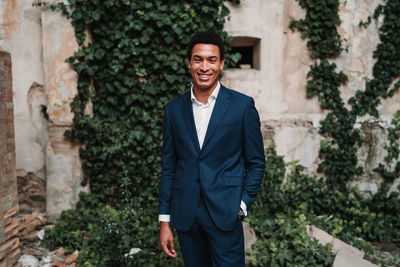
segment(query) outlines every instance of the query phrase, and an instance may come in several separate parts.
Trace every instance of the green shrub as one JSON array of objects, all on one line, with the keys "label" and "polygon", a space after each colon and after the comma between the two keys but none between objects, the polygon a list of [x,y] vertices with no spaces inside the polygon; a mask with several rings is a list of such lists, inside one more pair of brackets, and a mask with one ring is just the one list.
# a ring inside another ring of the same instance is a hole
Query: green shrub
[{"label": "green shrub", "polygon": [[400,206],[397,192],[386,196],[384,187],[372,197],[364,197],[355,187],[348,193],[331,189],[322,178],[311,177],[303,172],[303,167],[292,163],[285,163],[282,156],[276,155],[273,142],[266,150],[267,161],[264,180],[256,201],[253,206],[248,221],[254,229],[259,239],[247,253],[250,257],[250,262],[255,266],[330,266],[333,258],[329,251],[329,247],[319,245],[306,235],[306,225],[313,224],[334,236],[371,254],[373,246],[367,241],[377,241],[398,242],[400,235]]}]

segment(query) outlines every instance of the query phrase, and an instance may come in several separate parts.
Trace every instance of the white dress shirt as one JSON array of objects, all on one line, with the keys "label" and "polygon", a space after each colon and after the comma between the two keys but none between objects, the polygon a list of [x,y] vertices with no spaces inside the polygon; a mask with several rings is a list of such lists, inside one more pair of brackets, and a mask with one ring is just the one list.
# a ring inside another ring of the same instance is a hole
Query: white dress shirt
[{"label": "white dress shirt", "polygon": [[[218,82],[217,86],[209,97],[207,103],[203,103],[198,101],[194,95],[193,90],[193,85],[191,91],[191,97],[193,112],[197,135],[200,147],[201,150],[207,130],[207,129],[216,101],[220,88],[220,83]],[[168,222],[170,221],[170,215],[160,214],[159,217],[159,221]],[[242,200],[240,207],[243,211],[245,216],[247,216],[247,208],[244,202]]]},{"label": "white dress shirt", "polygon": [[213,91],[211,95],[210,95],[206,104],[199,102],[195,97],[193,91],[193,86],[191,92],[191,98],[194,118],[200,149],[202,148],[204,140],[212,112],[215,105],[216,101],[220,88],[220,83],[218,82],[217,86]]}]

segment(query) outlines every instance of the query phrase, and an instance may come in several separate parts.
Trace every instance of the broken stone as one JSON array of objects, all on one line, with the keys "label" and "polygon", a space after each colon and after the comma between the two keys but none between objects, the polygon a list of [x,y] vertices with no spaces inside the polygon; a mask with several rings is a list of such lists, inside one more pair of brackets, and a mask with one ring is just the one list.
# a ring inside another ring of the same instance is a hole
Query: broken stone
[{"label": "broken stone", "polygon": [[77,249],[76,251],[68,256],[67,257],[65,260],[65,263],[68,265],[73,263],[77,261],[79,255],[79,251]]},{"label": "broken stone", "polygon": [[40,262],[40,266],[43,267],[51,267],[53,266],[52,262],[51,257],[47,255],[47,256],[42,257],[42,260]]},{"label": "broken stone", "polygon": [[51,263],[51,257],[49,256],[44,256],[42,259],[45,264]]},{"label": "broken stone", "polygon": [[332,267],[376,267],[378,266],[368,261],[363,259],[359,254],[356,254],[349,250],[344,248],[340,249],[339,249],[334,261]]},{"label": "broken stone", "polygon": [[54,255],[59,256],[64,254],[65,252],[64,248],[62,247],[57,248],[59,249],[53,250],[54,251],[50,252],[50,255]]},{"label": "broken stone", "polygon": [[44,212],[46,205],[46,185],[45,174],[43,170],[36,173],[29,172],[24,176],[17,176],[18,188],[18,200],[22,211],[23,210],[31,211],[34,210],[38,210]]},{"label": "broken stone", "polygon": [[329,243],[332,244],[332,250],[331,250],[333,254],[337,254],[339,250],[349,251],[361,258],[364,256],[364,252],[346,243],[339,239],[333,237],[333,236],[313,225],[308,225],[307,227],[306,225],[307,234],[312,238],[317,239],[319,244],[325,245]]},{"label": "broken stone", "polygon": [[21,265],[21,267],[39,267],[39,260],[35,257],[34,256],[25,254],[26,255],[22,255],[18,261]]},{"label": "broken stone", "polygon": [[33,231],[29,233],[24,236],[23,237],[23,242],[20,243],[22,243],[31,242],[36,240],[37,239],[37,235],[38,231],[36,230]]},{"label": "broken stone", "polygon": [[42,213],[38,212],[34,212],[31,214],[25,214],[19,215],[18,220],[19,228],[17,236],[20,238],[20,242],[23,244],[34,241],[37,239],[38,228],[46,223],[47,221],[45,217]]},{"label": "broken stone", "polygon": [[44,239],[45,231],[43,228],[42,230],[38,231],[36,235],[39,240],[43,240]]},{"label": "broken stone", "polygon": [[125,257],[128,257],[129,255],[133,255],[138,253],[142,250],[139,248],[131,248],[129,252],[130,253],[125,254]]},{"label": "broken stone", "polygon": [[243,222],[242,225],[243,225],[244,241],[245,245],[245,249],[247,249],[249,248],[256,242],[257,238],[255,234],[254,229],[250,226],[248,222]]},{"label": "broken stone", "polygon": [[66,264],[62,261],[55,261],[54,263],[53,261],[53,266],[58,267],[66,267]]},{"label": "broken stone", "polygon": [[45,254],[42,252],[38,251],[34,249],[29,248],[25,248],[24,250],[23,248],[22,254],[25,254],[34,256],[38,258],[40,258]]}]

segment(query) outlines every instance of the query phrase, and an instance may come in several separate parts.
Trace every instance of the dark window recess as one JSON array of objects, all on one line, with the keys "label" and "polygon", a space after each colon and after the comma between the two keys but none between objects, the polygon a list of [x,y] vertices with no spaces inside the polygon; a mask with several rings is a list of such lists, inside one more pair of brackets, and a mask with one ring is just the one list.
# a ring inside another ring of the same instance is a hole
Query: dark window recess
[{"label": "dark window recess", "polygon": [[235,36],[231,44],[231,53],[240,53],[241,57],[238,63],[231,68],[242,69],[253,69],[260,70],[260,47],[261,39],[253,37],[245,36]]},{"label": "dark window recess", "polygon": [[252,46],[239,46],[235,47],[231,47],[231,52],[229,53],[238,53],[242,56],[241,57],[237,64],[231,67],[236,68],[241,68],[240,66],[246,65],[250,65],[250,68],[254,68],[253,60],[253,56],[254,50],[253,52],[254,47]]}]

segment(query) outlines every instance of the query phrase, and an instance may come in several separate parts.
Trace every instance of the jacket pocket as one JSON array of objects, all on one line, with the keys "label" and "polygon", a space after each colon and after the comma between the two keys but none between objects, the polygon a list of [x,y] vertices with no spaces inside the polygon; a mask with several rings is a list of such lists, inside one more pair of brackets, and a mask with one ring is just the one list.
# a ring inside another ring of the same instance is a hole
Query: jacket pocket
[{"label": "jacket pocket", "polygon": [[243,181],[243,177],[241,176],[227,176],[223,178],[225,186],[242,186]]}]

